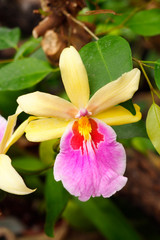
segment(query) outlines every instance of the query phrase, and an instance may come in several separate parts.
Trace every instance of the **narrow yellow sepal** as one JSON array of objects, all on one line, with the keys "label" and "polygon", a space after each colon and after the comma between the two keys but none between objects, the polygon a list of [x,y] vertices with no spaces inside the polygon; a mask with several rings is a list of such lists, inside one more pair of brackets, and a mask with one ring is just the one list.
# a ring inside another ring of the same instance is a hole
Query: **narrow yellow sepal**
[{"label": "narrow yellow sepal", "polygon": [[120,125],[132,123],[139,121],[141,119],[142,115],[140,111],[140,107],[136,104],[134,104],[135,110],[136,110],[136,114],[134,115],[129,111],[123,107],[119,105],[111,108],[107,110],[106,111],[96,115],[94,117],[99,119],[103,121],[107,124],[112,126],[116,125]]},{"label": "narrow yellow sepal", "polygon": [[12,145],[23,135],[28,124],[31,120],[34,120],[38,118],[36,117],[30,116],[32,117],[30,117],[26,120],[19,126],[8,140],[4,149],[3,151],[4,155]]},{"label": "narrow yellow sepal", "polygon": [[13,130],[15,126],[17,119],[18,114],[15,114],[8,117],[8,119],[7,126],[2,140],[0,144],[0,153],[3,153],[7,152],[5,150],[8,140],[10,139],[13,132]]}]

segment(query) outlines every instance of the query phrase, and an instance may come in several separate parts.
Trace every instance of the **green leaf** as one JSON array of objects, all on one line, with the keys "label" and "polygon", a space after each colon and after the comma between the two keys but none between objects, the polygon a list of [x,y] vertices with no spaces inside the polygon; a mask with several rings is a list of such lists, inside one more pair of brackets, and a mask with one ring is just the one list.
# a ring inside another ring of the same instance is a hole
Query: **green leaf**
[{"label": "green leaf", "polygon": [[68,221],[70,225],[78,229],[83,230],[92,230],[96,228],[94,226],[85,215],[78,204],[77,203],[77,202],[71,199],[68,203],[63,213],[63,217]]},{"label": "green leaf", "polygon": [[129,45],[127,41],[124,39],[120,37],[116,36],[106,36],[95,42],[92,42],[86,45],[80,50],[80,54],[87,71],[89,80],[91,95],[93,95],[98,89],[102,87],[106,84],[112,81],[117,79],[119,77],[124,73],[130,71],[132,68],[132,63],[131,50]]},{"label": "green leaf", "polygon": [[117,133],[117,137],[120,139],[129,139],[135,137],[147,137],[146,129],[145,126],[145,122],[142,120],[141,120],[138,122],[129,124],[118,126],[112,126],[112,127],[115,131]]},{"label": "green leaf", "polygon": [[40,46],[41,38],[36,39],[32,38],[31,39],[24,43],[18,50],[14,58],[14,60],[17,60],[24,57],[25,56],[31,54],[35,49],[36,51],[36,48]]},{"label": "green leaf", "polygon": [[148,135],[152,143],[159,154],[160,154],[160,108],[157,104],[153,103],[148,112],[147,118],[146,121],[146,127]]},{"label": "green leaf", "polygon": [[155,63],[155,68],[154,72],[155,76],[155,81],[158,88],[159,90],[160,88],[160,59],[158,59]]},{"label": "green leaf", "polygon": [[136,111],[133,104],[131,99],[127,101],[120,104],[122,106],[127,109],[134,115],[136,115]]},{"label": "green leaf", "polygon": [[154,147],[151,142],[148,138],[136,137],[132,139],[131,142],[132,145],[135,149],[143,154],[147,154],[148,152],[148,150],[154,151]]},{"label": "green leaf", "polygon": [[[124,73],[130,71],[132,68],[132,63],[131,50],[128,42],[124,39],[118,36],[106,36],[95,42],[92,42],[86,45],[80,50],[80,54],[87,71],[88,75],[91,94],[92,95],[100,88],[112,81],[117,79],[119,77]],[[133,105],[131,101],[126,101],[125,107],[135,115],[135,110]]]},{"label": "green leaf", "polygon": [[5,27],[1,27],[0,30],[0,50],[6,49],[9,48],[17,48],[17,44],[20,38],[20,29],[18,28],[10,29]]},{"label": "green leaf", "polygon": [[38,197],[42,198],[40,197],[44,196],[44,184],[43,180],[40,176],[33,174],[35,175],[23,175],[23,180],[24,178],[25,183],[28,187],[32,189],[36,189],[34,197],[35,195],[35,198]]},{"label": "green leaf", "polygon": [[81,202],[77,200],[77,202],[86,216],[105,237],[109,240],[115,240],[119,239],[128,240],[140,240],[139,236],[129,223],[127,221],[123,215],[115,205],[108,199],[96,198],[98,199],[90,199],[89,201],[85,202]]},{"label": "green leaf", "polygon": [[122,1],[116,0],[109,0],[105,1],[107,0],[101,0],[103,1],[99,1],[101,2],[100,7],[103,9],[111,9],[117,12],[117,11],[121,13],[125,10],[126,12],[128,8],[128,6],[130,2],[126,0],[120,0]]},{"label": "green leaf", "polygon": [[48,61],[46,56],[42,48],[43,47],[40,48],[30,55],[31,58],[35,58],[43,61]]},{"label": "green leaf", "polygon": [[0,107],[1,113],[3,113],[2,115],[7,119],[8,116],[12,114],[16,111],[17,105],[16,99],[21,95],[25,94],[25,92],[23,91],[16,91],[12,92],[6,91],[4,91],[0,93]]},{"label": "green leaf", "polygon": [[53,171],[54,170],[50,169],[47,174],[45,190],[46,208],[46,215],[45,228],[45,232],[49,237],[53,237],[54,225],[64,209],[67,203],[69,198],[69,194],[68,193],[64,188],[61,182],[56,182],[53,177]]},{"label": "green leaf", "polygon": [[32,58],[28,58],[26,59],[18,60],[9,64],[0,69],[0,91],[13,90],[18,90],[28,88],[35,85],[36,84],[42,80],[46,76],[51,72],[57,71],[55,70],[47,63],[37,59]]},{"label": "green leaf", "polygon": [[22,157],[18,157],[13,159],[12,164],[15,169],[20,172],[26,174],[37,174],[43,172],[50,166],[51,166],[51,164],[47,166],[48,165],[46,165],[37,158],[29,156],[25,157],[24,156]]},{"label": "green leaf", "polygon": [[59,141],[58,139],[55,139],[46,141],[40,143],[39,154],[42,162],[46,164],[47,164],[47,165],[52,163],[53,164],[57,154],[57,148],[59,145]]},{"label": "green leaf", "polygon": [[149,9],[151,10],[147,10],[141,11],[135,14],[126,24],[127,28],[128,27],[137,34],[144,36],[152,36],[160,34],[160,9]]}]

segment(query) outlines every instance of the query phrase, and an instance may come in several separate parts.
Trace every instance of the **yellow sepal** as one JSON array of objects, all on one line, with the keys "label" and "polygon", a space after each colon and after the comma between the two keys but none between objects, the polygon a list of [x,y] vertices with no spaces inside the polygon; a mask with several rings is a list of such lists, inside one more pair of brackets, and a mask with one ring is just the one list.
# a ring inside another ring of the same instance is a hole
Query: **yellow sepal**
[{"label": "yellow sepal", "polygon": [[140,107],[136,104],[134,104],[135,110],[136,110],[136,114],[134,115],[129,111],[123,107],[119,105],[111,108],[107,110],[106,111],[96,115],[94,117],[99,119],[103,121],[107,124],[112,126],[116,125],[120,125],[127,124],[139,121],[141,119],[142,115],[140,111]]},{"label": "yellow sepal", "polygon": [[36,190],[29,189],[25,184],[23,180],[16,170],[15,170],[11,164],[11,160],[8,156],[4,154],[0,154],[0,189],[2,189],[4,191],[15,194],[22,195],[28,194],[33,192]]}]

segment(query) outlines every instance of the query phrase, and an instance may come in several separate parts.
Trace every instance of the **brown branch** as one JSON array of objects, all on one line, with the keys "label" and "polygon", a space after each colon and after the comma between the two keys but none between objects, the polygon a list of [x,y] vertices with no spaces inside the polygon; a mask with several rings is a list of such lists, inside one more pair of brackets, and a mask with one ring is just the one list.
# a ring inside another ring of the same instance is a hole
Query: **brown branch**
[{"label": "brown branch", "polygon": [[71,19],[71,20],[79,25],[86,31],[96,40],[100,39],[86,26],[86,25],[80,21],[75,18],[65,10],[63,10],[63,13],[67,18]]},{"label": "brown branch", "polygon": [[37,38],[44,35],[47,30],[52,29],[58,26],[58,24],[59,26],[62,20],[61,18],[57,18],[57,16],[55,15],[50,15],[47,17],[39,23],[39,25],[34,28],[32,33],[35,38]]}]

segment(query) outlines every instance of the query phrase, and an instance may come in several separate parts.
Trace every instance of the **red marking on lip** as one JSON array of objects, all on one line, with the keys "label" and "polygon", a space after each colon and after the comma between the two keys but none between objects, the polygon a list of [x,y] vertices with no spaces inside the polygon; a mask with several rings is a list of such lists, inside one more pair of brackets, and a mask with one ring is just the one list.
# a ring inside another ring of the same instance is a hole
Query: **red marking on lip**
[{"label": "red marking on lip", "polygon": [[83,148],[83,143],[84,139],[83,135],[80,134],[78,130],[78,121],[75,121],[72,128],[73,134],[73,136],[71,140],[71,145],[74,150],[77,150],[81,148],[83,154],[84,149]]},{"label": "red marking on lip", "polygon": [[[84,152],[83,142],[87,140],[84,140],[84,136],[79,133],[78,128],[78,121],[75,121],[72,128],[73,133],[73,137],[71,139],[71,145],[74,150],[75,150],[81,149],[82,151],[82,155]],[[98,125],[94,119],[89,119],[90,124],[92,129],[90,134],[93,148],[94,148],[95,145],[95,148],[98,148],[98,144],[102,141],[104,141],[104,136],[100,133],[98,131]]]},{"label": "red marking on lip", "polygon": [[98,131],[98,125],[96,121],[92,119],[90,119],[90,122],[92,130],[90,134],[91,136],[91,138],[94,143],[96,148],[98,148],[98,144],[102,141],[104,141],[104,136],[100,133]]}]

